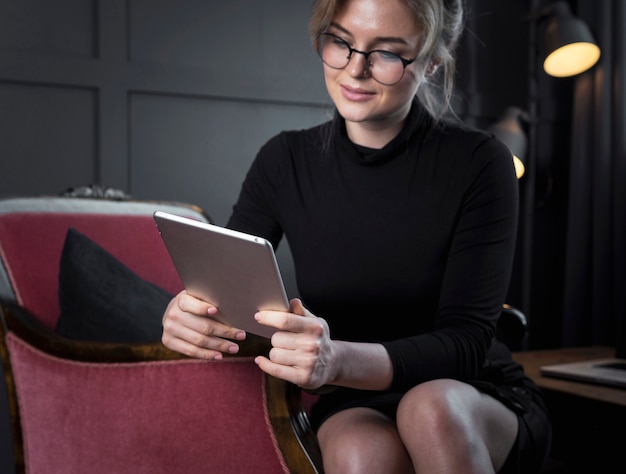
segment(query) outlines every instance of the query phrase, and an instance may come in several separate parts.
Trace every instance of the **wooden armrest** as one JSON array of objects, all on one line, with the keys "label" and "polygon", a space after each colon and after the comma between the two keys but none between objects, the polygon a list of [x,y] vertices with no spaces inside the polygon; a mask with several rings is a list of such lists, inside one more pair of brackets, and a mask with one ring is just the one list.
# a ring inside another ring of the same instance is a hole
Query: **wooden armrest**
[{"label": "wooden armrest", "polygon": [[268,376],[266,385],[269,415],[277,438],[282,450],[290,472],[305,474],[323,474],[323,467],[321,454],[316,436],[312,429],[302,404],[301,397],[302,391],[298,386],[276,378]]}]

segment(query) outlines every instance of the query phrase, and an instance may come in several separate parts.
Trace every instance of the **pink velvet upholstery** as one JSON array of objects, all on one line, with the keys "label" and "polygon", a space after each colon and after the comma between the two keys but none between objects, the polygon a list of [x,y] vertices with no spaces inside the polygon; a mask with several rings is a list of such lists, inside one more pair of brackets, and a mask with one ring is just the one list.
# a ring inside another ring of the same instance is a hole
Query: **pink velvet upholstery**
[{"label": "pink velvet upholstery", "polygon": [[[61,253],[68,227],[73,227],[104,247],[140,276],[172,293],[176,293],[183,288],[154,223],[151,210],[161,208],[157,203],[143,210],[143,214],[130,213],[130,209],[140,204],[107,202],[99,209],[97,204],[74,198],[56,199],[63,204],[44,211],[37,211],[37,200],[33,201],[33,210],[20,209],[14,212],[0,212],[0,255],[19,304],[29,310],[42,324],[53,329],[59,316],[58,287],[58,272]],[[175,212],[195,218],[203,217],[199,213],[180,206]],[[76,201],[76,205],[67,207],[67,201]],[[126,205],[129,209],[129,214],[122,213]]]},{"label": "pink velvet upholstery", "polygon": [[[107,215],[95,215],[67,214],[62,217],[48,214],[30,213],[6,216],[0,220],[0,251],[20,304],[31,311],[46,326],[53,328],[59,315],[58,292],[58,269],[67,227],[75,227],[96,242],[101,243],[115,256],[141,276],[173,293],[180,291],[182,287],[155,226],[151,216],[116,216],[113,220]],[[24,254],[31,257],[25,260]]]},{"label": "pink velvet upholstery", "polygon": [[97,474],[148,473],[214,473],[271,474],[288,472],[271,430],[263,398],[264,378],[251,358],[228,359],[222,362],[207,362],[191,360],[121,364],[88,363],[65,360],[41,353],[10,332],[7,339],[18,396],[24,441],[25,463],[31,473]]}]

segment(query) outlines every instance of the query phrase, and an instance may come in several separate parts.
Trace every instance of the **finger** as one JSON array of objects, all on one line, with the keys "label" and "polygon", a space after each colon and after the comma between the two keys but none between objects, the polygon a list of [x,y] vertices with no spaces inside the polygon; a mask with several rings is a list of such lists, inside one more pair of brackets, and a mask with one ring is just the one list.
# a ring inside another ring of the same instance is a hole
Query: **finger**
[{"label": "finger", "polygon": [[239,329],[227,325],[208,315],[199,315],[188,312],[181,311],[176,305],[166,313],[163,320],[163,325],[164,331],[169,332],[176,336],[182,336],[176,333],[184,328],[186,328],[205,336],[213,336],[237,340],[241,340],[245,339],[245,332]]},{"label": "finger", "polygon": [[305,316],[306,315],[306,311],[303,305],[301,300],[298,298],[294,298],[290,300],[290,312],[301,316]]},{"label": "finger", "polygon": [[259,367],[262,370],[269,375],[284,380],[291,382],[298,385],[300,381],[299,372],[297,368],[274,363],[274,362],[263,356],[259,356],[255,358],[255,362]]},{"label": "finger", "polygon": [[221,358],[221,353],[236,353],[240,350],[238,346],[232,340],[243,340],[246,336],[244,331],[228,326],[214,319],[207,314],[196,315],[190,312],[181,311],[181,307],[195,311],[206,309],[206,304],[186,294],[180,294],[174,299],[182,301],[173,301],[168,307],[163,319],[163,329],[162,342],[167,347],[193,357],[213,359]]},{"label": "finger", "polygon": [[299,300],[293,299],[289,310],[297,312],[273,311],[259,311],[254,316],[257,322],[264,325],[276,328],[280,331],[284,331],[296,333],[306,332],[319,335],[321,330],[323,333],[323,324],[321,319],[316,317],[303,307]]},{"label": "finger", "polygon": [[283,311],[260,311],[254,314],[255,320],[260,324],[278,329],[279,331],[298,332],[298,325],[290,320],[295,319],[301,319],[300,317],[292,315],[291,313]]},{"label": "finger", "polygon": [[220,351],[209,349],[192,344],[182,339],[173,337],[165,333],[164,332],[162,339],[164,346],[172,350],[180,353],[189,357],[208,360],[219,360],[223,359],[223,355]]},{"label": "finger", "polygon": [[183,326],[205,337],[224,338],[234,340],[241,340],[245,339],[246,335],[245,331],[225,324],[212,317],[208,316],[184,315]]},{"label": "finger", "polygon": [[227,325],[212,317],[220,313],[218,308],[211,304],[190,295],[184,290],[176,296],[177,304],[174,308],[168,309],[164,318],[164,327],[167,319],[170,319],[182,325],[207,336],[213,336],[237,340],[241,340],[245,339],[245,331]]},{"label": "finger", "polygon": [[307,309],[299,298],[293,298],[290,302],[290,312],[297,315],[309,318],[318,318]]},{"label": "finger", "polygon": [[[223,332],[216,326],[220,324],[208,317],[200,317],[186,314],[182,315],[184,323],[177,321],[176,317],[166,319],[164,323],[162,341],[166,346],[174,349],[172,345],[179,347],[182,341],[185,345],[189,344],[196,347],[201,350],[205,350],[234,353],[238,352],[239,348],[237,344],[232,341],[228,331],[239,331],[234,334],[242,333],[245,339],[245,333],[228,327]],[[184,354],[190,355],[190,349],[186,346]],[[195,319],[200,321],[196,324],[190,323]],[[227,336],[222,335],[224,332]]]},{"label": "finger", "polygon": [[313,371],[318,361],[319,352],[317,344],[311,343],[311,350],[301,350],[300,345],[293,348],[287,346],[281,347],[273,346],[266,357],[273,363],[287,366],[296,367],[309,373]]},{"label": "finger", "polygon": [[179,309],[184,312],[199,315],[216,314],[219,309],[210,303],[197,298],[191,295],[184,290],[178,294],[176,298]]},{"label": "finger", "polygon": [[317,389],[321,385],[311,382],[310,373],[303,369],[295,366],[290,366],[278,364],[263,356],[257,356],[254,361],[262,371],[276,378],[287,381],[307,389]]}]

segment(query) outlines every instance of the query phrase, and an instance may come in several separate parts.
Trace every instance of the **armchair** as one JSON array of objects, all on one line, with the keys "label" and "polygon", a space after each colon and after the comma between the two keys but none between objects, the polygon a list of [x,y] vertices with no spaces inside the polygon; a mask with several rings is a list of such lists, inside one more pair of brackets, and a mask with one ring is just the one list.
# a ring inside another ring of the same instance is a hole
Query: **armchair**
[{"label": "armchair", "polygon": [[[107,275],[77,261],[72,268],[82,272],[80,280],[69,283],[60,276],[68,257],[69,227],[105,250],[108,268],[121,272],[126,283],[150,289],[150,298],[135,302],[132,308],[151,309],[182,288],[180,283],[151,217],[156,208],[210,222],[209,218],[200,208],[178,203],[62,197],[0,199],[0,351],[6,384],[16,472],[115,473],[225,472],[256,473],[322,473],[319,452],[302,406],[299,388],[261,373],[253,362],[253,355],[268,352],[268,341],[250,335],[239,353],[220,362],[194,360],[169,350],[147,332],[135,341],[126,334],[114,334],[115,341],[100,340],[100,321],[90,321],[90,325],[66,324],[66,335],[59,334],[60,321],[69,314],[87,319],[108,309],[109,325],[123,312],[128,329],[160,324],[160,314],[145,314],[145,324],[135,325],[129,320],[135,312],[121,307],[133,296],[127,293],[120,303],[110,288]],[[79,294],[66,292],[95,283],[101,293],[97,308],[90,312]],[[78,337],[76,331],[92,330],[91,336]]]}]

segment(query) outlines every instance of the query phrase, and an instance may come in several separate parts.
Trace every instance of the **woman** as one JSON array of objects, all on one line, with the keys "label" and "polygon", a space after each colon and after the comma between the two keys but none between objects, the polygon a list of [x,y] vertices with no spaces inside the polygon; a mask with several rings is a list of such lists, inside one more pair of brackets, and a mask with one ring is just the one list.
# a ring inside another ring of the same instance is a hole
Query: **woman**
[{"label": "woman", "polygon": [[[228,227],[265,237],[277,246],[284,234],[293,254],[301,299],[291,300],[290,312],[261,311],[254,316],[260,323],[280,329],[272,338],[270,355],[255,359],[261,370],[322,394],[311,412],[327,473],[440,473],[537,472],[549,450],[550,426],[538,390],[511,358],[507,348],[494,340],[495,326],[508,288],[515,242],[517,215],[517,185],[510,152],[492,136],[447,121],[454,71],[454,50],[463,27],[462,0],[317,0],[311,20],[311,34],[323,64],[327,90],[337,109],[334,120],[308,130],[285,132],[271,139],[260,151],[245,180]],[[163,344],[193,357],[220,359],[223,352],[236,352],[245,334],[211,319],[218,309],[183,292],[173,299],[164,316]]]}]

